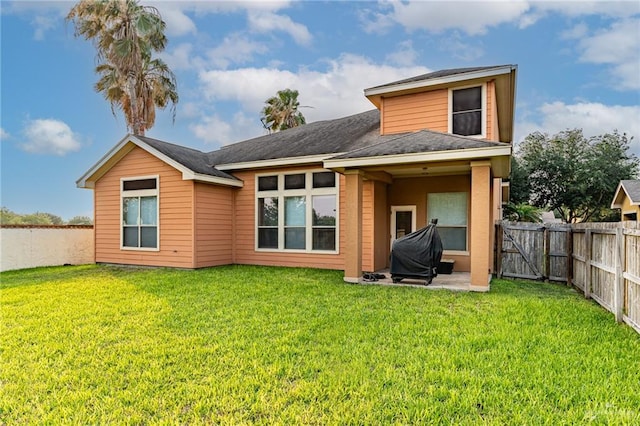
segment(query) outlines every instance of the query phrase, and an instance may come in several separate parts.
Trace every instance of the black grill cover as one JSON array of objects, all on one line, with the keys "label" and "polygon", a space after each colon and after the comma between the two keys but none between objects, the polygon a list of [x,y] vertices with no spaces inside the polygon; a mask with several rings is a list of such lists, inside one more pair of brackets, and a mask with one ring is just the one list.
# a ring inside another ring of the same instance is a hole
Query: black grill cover
[{"label": "black grill cover", "polygon": [[436,228],[436,225],[432,223],[427,226],[394,241],[392,248],[390,259],[390,272],[393,277],[433,278],[437,274],[435,269],[438,265],[441,259],[443,249],[441,240]]}]

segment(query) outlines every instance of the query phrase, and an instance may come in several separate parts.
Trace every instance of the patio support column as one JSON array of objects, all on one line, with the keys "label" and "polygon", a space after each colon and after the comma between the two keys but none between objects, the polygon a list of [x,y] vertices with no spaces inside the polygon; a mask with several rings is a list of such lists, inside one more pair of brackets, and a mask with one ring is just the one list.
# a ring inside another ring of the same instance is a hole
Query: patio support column
[{"label": "patio support column", "polygon": [[491,165],[490,161],[476,161],[471,163],[471,228],[470,232],[471,278],[471,284],[470,289],[476,291],[489,291],[490,269],[491,269],[490,260],[491,247],[490,247],[492,227],[491,218]]},{"label": "patio support column", "polygon": [[358,170],[347,170],[344,172],[346,184],[346,198],[345,203],[346,209],[345,231],[345,245],[344,249],[345,257],[344,281],[348,282],[357,283],[362,275],[362,243],[363,179],[363,173]]}]

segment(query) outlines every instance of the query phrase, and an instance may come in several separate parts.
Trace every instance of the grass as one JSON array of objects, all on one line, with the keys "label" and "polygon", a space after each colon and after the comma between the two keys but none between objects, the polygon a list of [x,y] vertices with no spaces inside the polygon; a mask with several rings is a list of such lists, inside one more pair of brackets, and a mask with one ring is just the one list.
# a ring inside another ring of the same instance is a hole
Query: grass
[{"label": "grass", "polygon": [[523,281],[494,280],[489,294],[458,293],[407,288],[350,285],[343,282],[339,271],[233,266],[191,271],[82,266],[47,268],[2,273],[0,288],[0,424],[451,424],[640,424],[640,337],[628,327],[614,322],[612,315],[565,286]]}]

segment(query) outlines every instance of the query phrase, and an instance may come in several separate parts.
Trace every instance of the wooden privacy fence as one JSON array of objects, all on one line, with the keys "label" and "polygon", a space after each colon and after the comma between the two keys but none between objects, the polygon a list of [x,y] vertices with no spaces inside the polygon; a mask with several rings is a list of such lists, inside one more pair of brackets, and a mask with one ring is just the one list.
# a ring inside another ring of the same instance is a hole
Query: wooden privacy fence
[{"label": "wooden privacy fence", "polygon": [[640,222],[561,224],[539,224],[504,222],[498,222],[496,229],[496,269],[498,277],[509,277],[561,281],[580,289],[587,298],[591,298],[615,315],[617,321],[627,323],[640,334]]}]

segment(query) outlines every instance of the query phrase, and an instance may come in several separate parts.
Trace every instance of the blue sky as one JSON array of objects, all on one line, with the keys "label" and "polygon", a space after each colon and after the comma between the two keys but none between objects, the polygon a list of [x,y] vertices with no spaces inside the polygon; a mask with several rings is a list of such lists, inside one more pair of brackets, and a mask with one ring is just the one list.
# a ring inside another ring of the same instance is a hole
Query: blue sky
[{"label": "blue sky", "polygon": [[[168,47],[162,55],[177,75],[180,100],[174,125],[168,112],[161,112],[148,136],[207,151],[265,133],[258,118],[265,100],[282,88],[297,88],[307,121],[337,118],[374,108],[362,95],[365,88],[441,69],[502,64],[518,64],[515,143],[537,129],[551,134],[569,128],[581,128],[590,136],[618,130],[634,136],[632,151],[640,157],[640,1],[486,2],[381,1],[305,2],[204,2],[159,1],[142,3],[156,6],[167,23]],[[92,191],[75,188],[75,181],[127,133],[125,121],[118,111],[114,118],[109,105],[94,89],[95,50],[90,42],[73,37],[73,27],[63,20],[73,2],[1,1],[1,205],[22,214],[45,210],[68,219],[77,215],[93,216]]]}]

